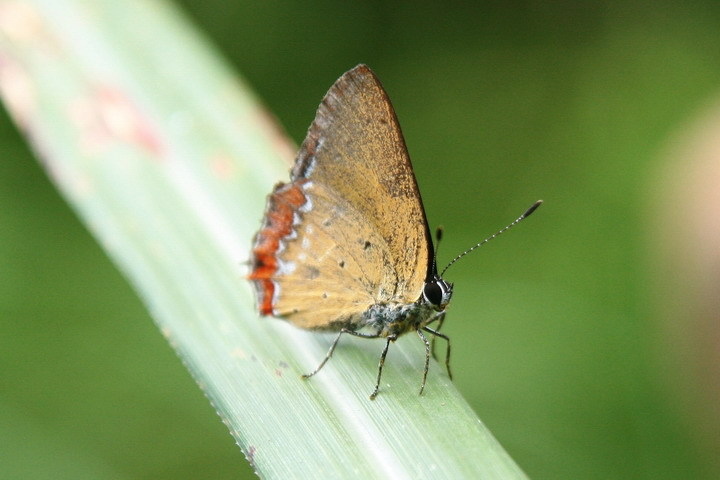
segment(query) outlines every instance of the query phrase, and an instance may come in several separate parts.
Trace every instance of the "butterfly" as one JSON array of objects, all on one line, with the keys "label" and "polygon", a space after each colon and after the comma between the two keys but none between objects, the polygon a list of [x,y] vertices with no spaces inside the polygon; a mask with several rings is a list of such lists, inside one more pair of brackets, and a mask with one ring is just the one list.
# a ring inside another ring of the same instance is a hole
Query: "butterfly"
[{"label": "butterfly", "polygon": [[[386,339],[379,361],[376,383],[370,398],[374,399],[379,392],[383,366],[391,343],[405,333],[415,332],[425,345],[426,355],[420,393],[425,389],[432,348],[426,334],[447,341],[445,364],[450,379],[450,339],[440,331],[453,291],[453,284],[444,280],[437,270],[432,239],[418,187],[397,118],[387,94],[375,74],[362,63],[341,76],[322,100],[290,173],[290,183],[278,183],[269,197],[262,226],[254,239],[250,279],[255,288],[259,314],[285,319],[299,328],[339,332],[323,361],[307,378],[319,372],[331,357],[343,334],[372,339]],[[504,229],[456,257],[448,266],[483,243],[503,232],[533,212],[541,204],[537,201],[526,213]]]}]

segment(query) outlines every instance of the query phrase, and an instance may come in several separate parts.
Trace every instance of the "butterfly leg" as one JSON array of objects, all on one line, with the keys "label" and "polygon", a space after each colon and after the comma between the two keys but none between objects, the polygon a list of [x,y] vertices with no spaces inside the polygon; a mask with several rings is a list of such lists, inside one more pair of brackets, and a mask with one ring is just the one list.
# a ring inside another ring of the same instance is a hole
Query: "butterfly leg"
[{"label": "butterfly leg", "polygon": [[423,377],[420,390],[419,395],[422,395],[425,386],[428,373],[431,354],[431,345],[427,338],[419,328],[416,332],[423,342],[425,343],[426,355]]},{"label": "butterfly leg", "polygon": [[370,394],[370,399],[373,400],[375,399],[379,391],[379,386],[380,384],[382,371],[387,353],[389,348],[390,343],[397,339],[397,335],[389,335],[387,338],[386,343],[381,355],[378,368],[378,372],[376,384],[374,391]]},{"label": "butterfly leg", "polygon": [[[323,360],[317,368],[312,372],[308,374],[303,374],[302,378],[307,379],[319,372],[331,357],[341,337],[345,333],[364,338],[379,338],[381,337],[380,333],[370,334],[363,333],[347,329],[342,329],[332,344]],[[389,346],[390,342],[396,340],[397,336],[395,335],[387,336],[387,341],[384,349],[381,355],[378,371],[377,382],[374,391],[369,397],[374,400],[378,393],[382,370]]]},{"label": "butterfly leg", "polygon": [[430,333],[434,336],[433,341],[435,337],[439,337],[447,341],[446,355],[445,364],[448,375],[452,381],[452,375],[450,367],[450,362],[451,344],[450,339],[448,336],[441,333],[437,330],[430,329],[429,327],[422,327],[426,332]]},{"label": "butterfly leg", "polygon": [[[436,328],[435,327],[435,332],[439,332],[442,327],[444,320],[445,316],[445,312],[444,311],[439,314],[438,315],[438,324]],[[437,357],[435,351],[435,337],[434,335],[431,341],[431,347],[432,357],[437,361]],[[437,333],[433,334],[437,336]]]},{"label": "butterfly leg", "polygon": [[342,329],[332,344],[323,360],[320,364],[315,370],[308,374],[303,374],[302,378],[306,379],[311,377],[320,371],[331,357],[341,337],[344,333],[348,333],[355,334],[356,332],[351,331],[347,329]]}]

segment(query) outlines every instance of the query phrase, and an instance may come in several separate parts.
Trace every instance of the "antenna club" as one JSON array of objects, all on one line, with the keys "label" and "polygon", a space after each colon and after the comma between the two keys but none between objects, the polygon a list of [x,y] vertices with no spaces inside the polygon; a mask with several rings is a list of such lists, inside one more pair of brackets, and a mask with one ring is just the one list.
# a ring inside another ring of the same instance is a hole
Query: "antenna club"
[{"label": "antenna club", "polygon": [[533,212],[543,204],[543,200],[537,200],[521,217],[521,218],[525,218],[532,214]]}]

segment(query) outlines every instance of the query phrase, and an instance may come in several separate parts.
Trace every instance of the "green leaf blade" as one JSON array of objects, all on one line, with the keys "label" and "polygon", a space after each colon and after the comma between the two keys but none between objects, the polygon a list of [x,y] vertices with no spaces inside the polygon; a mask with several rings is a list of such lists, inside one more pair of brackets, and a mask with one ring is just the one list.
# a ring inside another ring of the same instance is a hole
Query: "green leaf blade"
[{"label": "green leaf blade", "polygon": [[369,401],[382,343],[345,338],[324,370],[305,382],[299,374],[312,370],[324,356],[333,337],[300,330],[279,320],[258,318],[245,274],[252,236],[259,226],[266,196],[274,183],[286,177],[293,150],[246,87],[181,17],[162,1],[2,1],[2,6],[25,22],[26,30],[1,29],[2,97],[59,189],[136,289],[164,335],[179,354],[260,476],[275,478],[525,478],[452,385],[440,366],[433,363],[424,395],[418,396],[424,353],[421,343],[409,335],[391,346],[378,399]]}]

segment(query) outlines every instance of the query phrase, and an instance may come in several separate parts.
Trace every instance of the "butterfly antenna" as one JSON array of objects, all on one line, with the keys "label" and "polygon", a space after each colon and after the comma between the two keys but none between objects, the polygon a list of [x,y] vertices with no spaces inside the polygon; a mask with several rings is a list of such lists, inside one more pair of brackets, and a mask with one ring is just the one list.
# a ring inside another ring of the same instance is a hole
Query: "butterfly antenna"
[{"label": "butterfly antenna", "polygon": [[461,258],[470,253],[479,247],[502,234],[532,214],[543,202],[542,200],[538,200],[519,217],[511,223],[497,232],[458,255],[453,259],[449,263],[442,271],[440,275],[442,277],[449,267],[456,263]]},{"label": "butterfly antenna", "polygon": [[444,230],[442,226],[438,226],[436,230],[435,240],[436,239],[434,252],[433,259],[433,266],[432,271],[436,273],[437,259],[439,248],[440,243],[442,239]]}]

